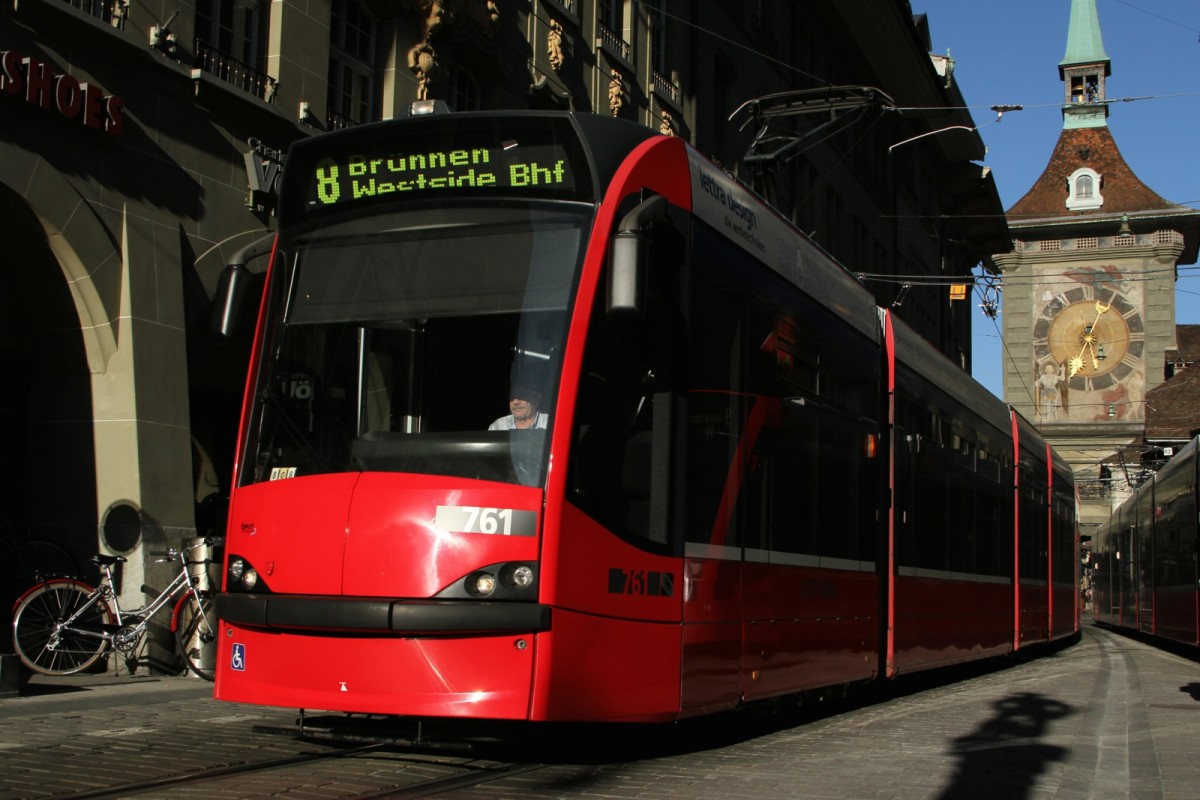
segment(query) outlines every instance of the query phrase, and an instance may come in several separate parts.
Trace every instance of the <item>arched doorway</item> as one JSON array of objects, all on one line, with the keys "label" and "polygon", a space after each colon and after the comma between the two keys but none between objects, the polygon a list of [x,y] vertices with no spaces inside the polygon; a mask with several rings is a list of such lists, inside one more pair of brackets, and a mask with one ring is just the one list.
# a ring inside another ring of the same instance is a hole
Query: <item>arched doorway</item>
[{"label": "arched doorway", "polygon": [[[66,548],[80,566],[97,550],[96,462],[93,429],[92,381],[77,309],[63,270],[47,242],[47,235],[36,214],[21,197],[6,186],[0,184],[0,281],[0,373],[3,377],[0,402],[0,518],[7,530],[19,536],[54,542]],[[17,591],[21,587],[3,587],[1,594]]]}]

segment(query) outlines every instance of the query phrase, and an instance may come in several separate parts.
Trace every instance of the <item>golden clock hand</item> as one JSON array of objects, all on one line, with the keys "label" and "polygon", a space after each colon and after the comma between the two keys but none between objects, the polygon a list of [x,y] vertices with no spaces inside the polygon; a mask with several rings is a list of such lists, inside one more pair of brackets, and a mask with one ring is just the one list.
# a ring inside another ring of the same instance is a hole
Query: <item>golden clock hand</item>
[{"label": "golden clock hand", "polygon": [[1111,307],[1111,303],[1106,304],[1101,301],[1097,300],[1095,306],[1097,313],[1096,318],[1088,335],[1085,340],[1088,347],[1091,350],[1093,370],[1099,370],[1099,360],[1097,356],[1096,345],[1098,338],[1098,326],[1101,318]]},{"label": "golden clock hand", "polygon": [[1101,318],[1111,307],[1111,303],[1106,304],[1097,300],[1094,305],[1097,313],[1093,324],[1087,328],[1081,340],[1082,344],[1079,354],[1070,360],[1070,370],[1069,377],[1073,377],[1083,368],[1083,358],[1085,351],[1091,348],[1093,369],[1099,370],[1099,361],[1096,354],[1095,343],[1098,338],[1095,331]]},{"label": "golden clock hand", "polygon": [[1091,328],[1088,328],[1086,333],[1081,337],[1082,345],[1078,355],[1070,358],[1070,370],[1069,377],[1074,377],[1083,367],[1083,357],[1085,352],[1091,344],[1092,337]]}]

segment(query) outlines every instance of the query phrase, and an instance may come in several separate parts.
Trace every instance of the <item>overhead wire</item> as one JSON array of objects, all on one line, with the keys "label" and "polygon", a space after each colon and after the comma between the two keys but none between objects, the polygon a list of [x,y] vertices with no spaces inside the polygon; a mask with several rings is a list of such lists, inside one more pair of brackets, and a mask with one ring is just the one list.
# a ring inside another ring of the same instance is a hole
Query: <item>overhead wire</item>
[{"label": "overhead wire", "polygon": [[[876,273],[854,272],[860,280],[884,283],[906,283],[925,286],[947,286],[983,282],[984,277],[976,275],[947,275]],[[1091,283],[1137,283],[1155,281],[1156,277],[1173,273],[1180,279],[1200,277],[1200,265],[1182,265],[1158,269],[1134,270],[1121,271],[1120,278],[1106,278],[1105,273],[1095,273],[1097,280]],[[1090,283],[1064,275],[1053,276],[1045,275],[1001,275],[1001,286],[1039,285],[1046,286],[1072,286]],[[1179,274],[1195,272],[1198,274]]]},{"label": "overhead wire", "polygon": [[1126,0],[1113,0],[1115,2],[1168,23],[1179,27],[1197,34],[1200,40],[1200,29],[1195,28],[1155,12],[1149,10]]},{"label": "overhead wire", "polygon": [[[666,10],[664,5],[649,9],[675,22],[698,31],[730,46],[750,53],[766,62],[825,86],[833,86],[833,82],[805,70]],[[978,276],[884,275],[858,272],[860,280],[927,286],[937,286],[972,283],[981,300],[985,300]],[[1026,104],[1001,106],[991,105],[940,106],[932,108],[909,106],[882,106],[880,112],[893,111],[899,113],[922,111],[976,111],[1020,108],[1024,110],[1061,109],[1061,103]],[[1154,270],[1127,271],[1122,273],[1123,280],[1131,282],[1145,282],[1167,273],[1173,273],[1177,280],[1200,276],[1185,274],[1190,268],[1181,266]],[[988,315],[1014,372],[1018,376],[1025,394],[1033,404],[1033,392],[1003,334],[995,315]],[[866,131],[849,144],[834,166],[817,180],[803,200],[807,200],[832,174],[861,142],[882,117],[882,113],[870,121]],[[996,218],[1020,221],[1021,215],[942,214],[938,215],[890,215],[895,218],[963,220],[967,219]],[[1131,96],[1103,101],[1109,104],[1138,102],[1200,96],[1200,92],[1181,92],[1172,94]],[[1198,30],[1123,0],[1115,0],[1121,4],[1200,34]],[[1009,275],[1002,278],[993,288],[1002,289],[1004,284],[1020,285],[1022,281],[1034,281],[1034,277]],[[1078,281],[1065,277],[1047,281],[1045,276],[1040,276],[1041,286],[1078,285]],[[810,149],[828,140],[836,132],[831,132],[805,147]],[[999,122],[1005,112],[999,111],[995,120],[976,126],[975,130]],[[1200,200],[1188,200],[1175,205],[1188,206],[1200,204]],[[644,10],[651,8],[642,0],[636,2]]]}]

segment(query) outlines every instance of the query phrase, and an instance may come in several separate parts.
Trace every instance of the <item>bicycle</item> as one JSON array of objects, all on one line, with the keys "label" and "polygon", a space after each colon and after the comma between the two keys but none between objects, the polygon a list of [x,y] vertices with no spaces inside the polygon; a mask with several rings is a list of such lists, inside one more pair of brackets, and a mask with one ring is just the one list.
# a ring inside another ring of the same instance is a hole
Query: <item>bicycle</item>
[{"label": "bicycle", "polygon": [[113,587],[113,566],[127,560],[123,557],[99,554],[91,558],[104,574],[96,587],[74,578],[47,578],[25,592],[15,604],[13,615],[13,642],[18,657],[33,671],[48,675],[71,675],[89,668],[111,648],[127,653],[136,650],[152,618],[174,600],[170,622],[178,650],[188,670],[208,681],[214,680],[214,669],[204,664],[204,646],[216,639],[216,620],[212,592],[199,588],[189,568],[213,563],[213,559],[188,560],[188,551],[220,543],[220,539],[206,538],[192,545],[151,553],[159,564],[177,560],[181,569],[169,585],[143,608],[123,610]]}]

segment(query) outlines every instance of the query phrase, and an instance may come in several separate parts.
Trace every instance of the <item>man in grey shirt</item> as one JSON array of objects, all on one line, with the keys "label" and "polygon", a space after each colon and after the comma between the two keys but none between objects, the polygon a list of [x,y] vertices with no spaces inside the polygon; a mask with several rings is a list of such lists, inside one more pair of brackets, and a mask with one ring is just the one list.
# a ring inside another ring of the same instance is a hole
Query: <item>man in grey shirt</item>
[{"label": "man in grey shirt", "polygon": [[546,429],[548,425],[548,414],[538,410],[542,399],[542,394],[527,382],[518,381],[513,383],[509,403],[510,414],[496,419],[487,429],[492,430]]}]

